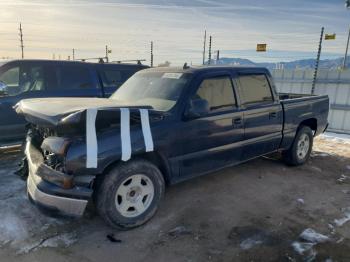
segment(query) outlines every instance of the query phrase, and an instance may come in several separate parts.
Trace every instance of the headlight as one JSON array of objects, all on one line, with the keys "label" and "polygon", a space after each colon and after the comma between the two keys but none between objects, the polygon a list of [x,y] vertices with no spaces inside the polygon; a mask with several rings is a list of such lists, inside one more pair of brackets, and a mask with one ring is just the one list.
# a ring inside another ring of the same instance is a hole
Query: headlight
[{"label": "headlight", "polygon": [[56,154],[61,156],[65,154],[67,151],[68,147],[70,143],[70,140],[66,138],[62,137],[46,137],[42,143],[41,147],[43,151],[47,151],[47,152]]}]

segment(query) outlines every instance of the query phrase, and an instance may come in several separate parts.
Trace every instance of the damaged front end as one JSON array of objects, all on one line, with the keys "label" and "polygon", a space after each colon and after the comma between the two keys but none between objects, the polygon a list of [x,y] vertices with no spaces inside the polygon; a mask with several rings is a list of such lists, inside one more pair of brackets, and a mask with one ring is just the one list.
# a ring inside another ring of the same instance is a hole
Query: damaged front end
[{"label": "damaged front end", "polygon": [[66,170],[66,155],[72,141],[81,140],[82,135],[85,130],[82,123],[84,116],[79,108],[73,108],[70,110],[64,110],[60,104],[61,108],[54,110],[54,106],[47,108],[50,103],[50,99],[45,100],[25,100],[16,105],[15,109],[18,113],[23,115],[29,123],[29,128],[26,139],[25,154],[25,161],[23,165],[23,170],[27,169],[27,188],[28,196],[32,202],[42,209],[51,213],[75,217],[83,215],[85,209],[93,191],[90,185],[90,181],[83,183],[74,177],[74,173]]},{"label": "damaged front end", "polygon": [[64,153],[69,144],[69,140],[63,138],[46,136],[50,135],[37,129],[31,129],[27,137],[25,153],[27,160],[28,169],[27,188],[29,198],[36,204],[52,212],[70,216],[80,216],[83,214],[87,204],[92,194],[92,189],[86,187],[82,187],[76,184],[74,180],[74,176],[65,172],[65,158]]},{"label": "damaged front end", "polygon": [[[122,146],[120,135],[120,117],[119,113],[120,107],[112,103],[107,99],[70,99],[66,98],[61,101],[57,99],[23,100],[16,106],[17,113],[22,114],[30,124],[26,142],[25,154],[27,159],[28,172],[27,187],[29,198],[37,205],[54,212],[70,216],[82,216],[93,191],[93,182],[97,175],[102,174],[107,166],[121,158]],[[86,111],[90,108],[99,108],[98,115],[95,123],[98,148],[96,153],[98,165],[92,168],[87,167],[87,153],[88,149],[86,131]],[[140,108],[150,108],[146,106],[142,107],[122,106],[130,109],[130,128],[133,152],[145,152],[145,145],[141,127]],[[164,114],[153,112],[150,116],[150,121],[162,120]]]}]

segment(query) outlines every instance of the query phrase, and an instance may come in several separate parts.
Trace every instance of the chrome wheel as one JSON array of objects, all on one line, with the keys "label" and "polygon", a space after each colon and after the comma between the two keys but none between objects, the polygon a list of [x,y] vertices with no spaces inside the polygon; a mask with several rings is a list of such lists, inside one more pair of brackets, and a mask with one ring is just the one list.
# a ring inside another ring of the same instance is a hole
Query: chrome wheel
[{"label": "chrome wheel", "polygon": [[154,186],[152,181],[146,176],[142,174],[137,174],[129,177],[122,182],[116,192],[115,201],[116,207],[120,214],[125,217],[135,217],[140,215],[146,211],[152,202],[154,195]]},{"label": "chrome wheel", "polygon": [[310,139],[308,135],[304,133],[299,137],[299,138],[297,146],[297,156],[300,160],[304,159],[307,155],[310,147]]}]

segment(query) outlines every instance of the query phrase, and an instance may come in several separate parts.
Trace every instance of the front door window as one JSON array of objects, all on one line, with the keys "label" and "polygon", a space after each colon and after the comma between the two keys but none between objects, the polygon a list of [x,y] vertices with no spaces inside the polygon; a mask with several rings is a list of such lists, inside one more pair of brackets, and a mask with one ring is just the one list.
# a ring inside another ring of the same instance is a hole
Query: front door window
[{"label": "front door window", "polygon": [[7,95],[12,96],[18,95],[25,92],[36,91],[40,91],[45,89],[46,82],[44,76],[44,70],[43,66],[37,66],[13,65],[15,66],[10,66],[0,69],[0,80],[5,86],[4,91]]}]

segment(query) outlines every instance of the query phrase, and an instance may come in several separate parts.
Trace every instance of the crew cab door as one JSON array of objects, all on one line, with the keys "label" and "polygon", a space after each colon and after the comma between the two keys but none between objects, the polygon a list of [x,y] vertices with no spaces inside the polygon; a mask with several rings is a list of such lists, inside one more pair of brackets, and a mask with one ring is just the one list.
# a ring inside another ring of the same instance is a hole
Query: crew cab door
[{"label": "crew cab door", "polygon": [[282,107],[278,100],[275,96],[267,77],[264,73],[238,73],[236,80],[243,112],[244,124],[244,135],[243,160],[245,160],[268,153],[278,149],[282,138],[282,128],[283,114]]},{"label": "crew cab door", "polygon": [[190,99],[204,99],[208,101],[210,110],[206,115],[193,119],[185,119],[181,128],[179,135],[179,147],[182,151],[178,158],[180,166],[180,176],[184,177],[193,176],[209,172],[239,162],[241,158],[241,148],[240,143],[243,138],[243,113],[237,108],[237,101],[233,87],[231,75],[227,74],[213,74],[204,76],[198,81],[197,86]]}]

